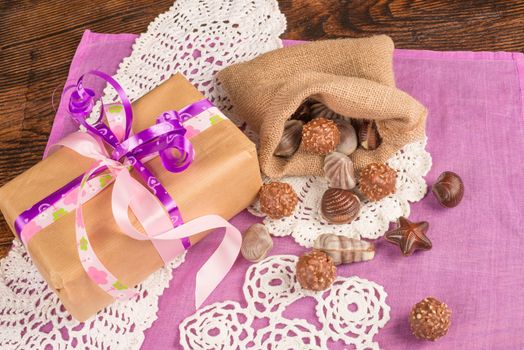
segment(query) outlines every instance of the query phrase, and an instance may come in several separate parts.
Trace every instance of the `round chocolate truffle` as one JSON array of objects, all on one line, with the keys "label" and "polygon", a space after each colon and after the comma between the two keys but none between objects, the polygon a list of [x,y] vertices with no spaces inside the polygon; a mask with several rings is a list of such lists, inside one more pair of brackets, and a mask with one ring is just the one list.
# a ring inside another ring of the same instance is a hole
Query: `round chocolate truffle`
[{"label": "round chocolate truffle", "polygon": [[298,201],[297,195],[289,184],[280,182],[271,182],[262,186],[259,193],[261,211],[273,219],[279,219],[286,216],[290,216],[293,212]]},{"label": "round chocolate truffle", "polygon": [[447,305],[432,297],[427,297],[415,305],[412,310],[409,317],[409,321],[412,332],[417,338],[434,341],[443,336],[446,335],[451,323],[451,311]]},{"label": "round chocolate truffle", "polygon": [[335,122],[322,117],[318,117],[304,125],[302,132],[302,143],[305,150],[311,153],[319,155],[324,155],[335,150],[340,142],[340,132]]},{"label": "round chocolate truffle", "polygon": [[336,278],[336,273],[337,271],[332,258],[322,251],[314,250],[301,256],[298,261],[296,267],[296,272],[297,280],[304,289],[316,291],[321,291],[330,287]]},{"label": "round chocolate truffle", "polygon": [[395,193],[396,187],[396,171],[385,164],[379,163],[370,163],[361,171],[358,188],[362,194],[372,201],[377,201],[388,196],[389,195]]}]

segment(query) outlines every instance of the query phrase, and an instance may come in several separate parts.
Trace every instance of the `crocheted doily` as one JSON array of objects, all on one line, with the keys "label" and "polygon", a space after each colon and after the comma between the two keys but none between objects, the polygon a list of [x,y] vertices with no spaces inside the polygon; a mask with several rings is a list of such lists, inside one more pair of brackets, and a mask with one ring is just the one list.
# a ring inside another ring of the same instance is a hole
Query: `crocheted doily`
[{"label": "crocheted doily", "polygon": [[[231,107],[226,98],[220,96],[214,78],[217,72],[228,65],[253,58],[265,52],[283,46],[279,37],[285,30],[285,19],[279,10],[276,0],[225,0],[221,1],[205,0],[178,0],[168,11],[158,16],[135,42],[131,56],[123,60],[115,77],[124,88],[131,100],[136,100],[176,72],[181,72],[202,92],[220,108],[227,112]],[[138,349],[144,340],[143,332],[156,320],[158,298],[169,284],[173,269],[183,262],[183,256],[155,273],[139,286],[140,296],[138,301],[116,302],[85,323],[75,322],[63,308],[58,299],[47,286],[20,244],[16,242],[8,256],[0,261],[0,349],[7,349],[85,349]],[[104,100],[109,102],[117,96],[112,89],[106,87]]]},{"label": "crocheted doily", "polygon": [[[330,288],[322,292],[314,292],[303,290],[295,278],[295,268],[298,258],[292,255],[271,256],[260,262],[251,266],[246,273],[243,290],[247,305],[243,307],[235,301],[226,301],[208,305],[183,321],[179,326],[181,346],[186,350],[247,349],[329,349],[329,342],[340,341],[357,349],[379,349],[378,344],[372,339],[389,320],[390,307],[385,302],[387,295],[383,287],[371,281],[357,277],[338,277]],[[311,296],[316,301],[315,312],[320,329],[306,320],[285,318],[284,313],[289,305]],[[252,324],[262,319],[267,320],[267,325],[256,330]]]},{"label": "crocheted doily", "polygon": [[[337,225],[327,223],[321,216],[319,212],[322,195],[328,187],[327,181],[322,177],[287,177],[279,180],[290,184],[294,189],[299,199],[296,209],[291,216],[276,220],[266,217],[263,222],[271,234],[278,236],[292,235],[296,242],[305,247],[311,247],[317,236],[324,233],[334,233],[352,238],[358,238],[375,239],[381,237],[388,229],[389,223],[401,216],[409,216],[410,210],[409,202],[415,202],[421,200],[427,192],[427,187],[424,177],[430,170],[432,163],[431,156],[425,149],[426,141],[420,141],[405,146],[391,157],[387,163],[391,167],[397,171],[396,193],[376,202],[364,202],[359,216],[349,224]],[[249,209],[252,214],[259,216],[265,216],[260,210],[259,202],[255,202]]]},{"label": "crocheted doily", "polygon": [[0,349],[64,349],[71,348],[104,349],[138,349],[144,340],[144,332],[155,321],[158,308],[158,299],[168,285],[172,275],[172,270],[184,262],[185,253],[152,275],[137,287],[139,294],[138,300],[118,301],[110,305],[86,322],[79,322],[73,319],[61,304],[58,298],[48,286],[32,262],[24,246],[19,241],[15,241],[7,257],[0,260]]}]

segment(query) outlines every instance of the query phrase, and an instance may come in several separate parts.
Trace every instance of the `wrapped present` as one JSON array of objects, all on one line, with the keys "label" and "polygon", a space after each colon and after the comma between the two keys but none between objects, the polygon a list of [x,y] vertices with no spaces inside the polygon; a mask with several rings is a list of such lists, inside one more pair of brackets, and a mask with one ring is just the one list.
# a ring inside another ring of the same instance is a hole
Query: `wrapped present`
[{"label": "wrapped present", "polygon": [[[208,101],[181,75],[177,74],[132,104],[133,121],[122,122],[131,112],[131,104],[105,105],[107,123],[100,123],[92,131],[102,137],[93,137],[90,132],[78,133],[68,136],[61,143],[62,147],[0,189],[0,208],[12,230],[22,239],[38,269],[72,315],[79,320],[85,320],[118,298],[132,296],[132,288],[170,260],[201,239],[214,228],[227,227],[223,243],[201,270],[200,282],[197,275],[197,303],[206,297],[238,255],[239,231],[228,236],[233,230],[225,221],[247,207],[255,198],[261,185],[260,173],[255,147],[233,123]],[[72,98],[70,106],[73,116],[83,117],[78,111],[86,108],[86,90],[79,95],[76,91],[77,102]],[[141,145],[143,135],[156,141]],[[227,239],[234,249],[227,250]]]}]

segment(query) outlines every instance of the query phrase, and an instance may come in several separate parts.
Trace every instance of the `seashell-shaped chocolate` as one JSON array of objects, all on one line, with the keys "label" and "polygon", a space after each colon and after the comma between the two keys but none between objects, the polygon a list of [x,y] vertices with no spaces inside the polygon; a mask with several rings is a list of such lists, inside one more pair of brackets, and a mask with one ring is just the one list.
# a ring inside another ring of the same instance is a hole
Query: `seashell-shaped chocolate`
[{"label": "seashell-shaped chocolate", "polygon": [[331,152],[324,158],[324,172],[325,176],[328,181],[329,187],[347,190],[353,189],[356,185],[356,181],[353,163],[349,157],[339,152]]},{"label": "seashell-shaped chocolate", "polygon": [[375,248],[374,244],[366,241],[350,238],[344,236],[333,234],[323,234],[318,236],[313,245],[313,248],[322,251],[331,257],[335,265],[372,260],[375,254]]},{"label": "seashell-shaped chocolate", "polygon": [[358,136],[361,147],[367,150],[373,150],[379,147],[381,143],[381,138],[378,129],[374,120],[364,120],[359,123],[359,131]]},{"label": "seashell-shaped chocolate", "polygon": [[305,99],[300,105],[290,118],[290,119],[303,121],[304,122],[308,122],[312,120],[313,118],[312,111],[311,113],[311,108],[312,100],[308,99]]},{"label": "seashell-shaped chocolate", "polygon": [[313,103],[312,101],[310,108],[310,112],[313,117],[313,118],[318,117],[323,117],[328,119],[337,120],[343,120],[344,118],[343,116],[333,111],[323,104],[319,102],[314,101]]},{"label": "seashell-shaped chocolate", "polygon": [[349,121],[337,121],[337,126],[340,132],[340,142],[335,151],[342,153],[346,155],[350,155],[355,151],[358,146],[358,137],[356,132],[354,128]]},{"label": "seashell-shaped chocolate", "polygon": [[361,204],[357,196],[350,191],[336,188],[329,188],[323,195],[321,201],[321,214],[324,219],[330,223],[335,224],[345,224],[350,222],[356,218],[360,212]]},{"label": "seashell-shaped chocolate", "polygon": [[271,237],[267,229],[263,224],[257,223],[248,228],[243,237],[241,247],[241,253],[243,257],[247,260],[251,262],[256,262],[260,261],[265,258],[273,246],[273,242]]},{"label": "seashell-shaped chocolate", "polygon": [[464,194],[464,186],[461,178],[455,173],[450,171],[446,171],[441,174],[438,178],[436,183],[432,187],[432,191],[435,196],[439,202],[442,206],[450,208],[454,207],[458,205],[462,199]]},{"label": "seashell-shaped chocolate", "polygon": [[299,120],[288,120],[285,124],[283,134],[281,139],[277,147],[274,152],[274,156],[283,157],[291,157],[297,150],[299,148],[302,137],[303,122]]}]

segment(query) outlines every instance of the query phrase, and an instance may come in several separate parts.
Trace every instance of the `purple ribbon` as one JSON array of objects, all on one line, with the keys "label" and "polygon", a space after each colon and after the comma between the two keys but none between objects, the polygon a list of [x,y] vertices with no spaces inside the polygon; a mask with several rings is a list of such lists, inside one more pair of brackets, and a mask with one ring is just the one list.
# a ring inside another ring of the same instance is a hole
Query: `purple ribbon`
[{"label": "purple ribbon", "polygon": [[[70,97],[69,104],[69,110],[73,119],[85,127],[89,133],[108,144],[113,150],[111,154],[111,159],[133,166],[137,173],[145,182],[150,190],[159,200],[168,212],[174,227],[183,224],[183,219],[175,202],[157,178],[142,164],[142,159],[155,154],[159,155],[165,169],[171,172],[181,172],[189,167],[194,158],[194,152],[191,142],[185,137],[186,129],[181,125],[185,121],[214,106],[206,98],[177,111],[167,111],[158,117],[155,125],[136,134],[131,136],[131,130],[133,115],[131,103],[120,84],[110,76],[102,72],[93,70],[80,77]],[[95,75],[109,83],[116,91],[120,98],[125,114],[125,131],[122,142],[118,139],[111,129],[103,122],[105,110],[103,103],[97,120],[90,125],[86,119],[92,112],[95,101],[95,94],[93,90],[84,87],[83,81],[86,74]],[[54,204],[68,192],[78,187],[83,176],[81,175],[22,213],[15,221],[15,229],[19,236],[24,226],[36,217],[42,209]],[[189,248],[191,244],[188,238],[184,236],[181,240],[185,249]]]}]

